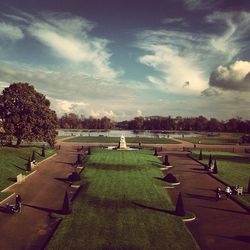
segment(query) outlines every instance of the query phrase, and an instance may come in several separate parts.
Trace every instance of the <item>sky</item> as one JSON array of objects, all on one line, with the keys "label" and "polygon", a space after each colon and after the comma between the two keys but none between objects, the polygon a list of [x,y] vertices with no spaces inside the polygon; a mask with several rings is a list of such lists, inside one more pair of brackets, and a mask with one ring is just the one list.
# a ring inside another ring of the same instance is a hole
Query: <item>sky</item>
[{"label": "sky", "polygon": [[225,120],[234,117],[250,118],[250,1],[246,0],[91,0],[1,0],[0,5],[0,91],[14,82],[28,82],[51,101],[51,108],[57,112],[58,116],[72,112],[80,115],[98,117],[107,116],[116,121],[131,119],[137,116],[148,116],[155,115],[176,117],[177,116],[189,117],[202,115]]}]

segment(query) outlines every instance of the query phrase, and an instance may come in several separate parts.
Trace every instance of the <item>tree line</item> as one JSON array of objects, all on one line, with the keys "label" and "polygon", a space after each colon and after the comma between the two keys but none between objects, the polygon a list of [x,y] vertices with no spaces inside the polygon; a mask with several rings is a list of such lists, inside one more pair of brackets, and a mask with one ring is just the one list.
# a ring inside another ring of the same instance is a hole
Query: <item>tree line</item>
[{"label": "tree line", "polygon": [[127,120],[119,122],[111,121],[111,119],[107,117],[99,118],[79,116],[73,113],[65,114],[57,120],[60,128],[74,129],[72,128],[87,129],[108,129],[115,128],[131,130],[169,130],[192,131],[199,131],[222,132],[233,132],[250,133],[250,120],[244,120],[238,117],[236,118],[232,118],[226,121],[215,119],[217,118],[211,118],[209,119],[203,116],[193,117],[184,117],[178,116],[174,118],[170,116],[165,117],[161,116],[137,117],[131,120]]},{"label": "tree line", "polygon": [[114,127],[114,123],[112,123],[111,119],[105,116],[102,118],[96,118],[92,117],[86,118],[83,116],[78,116],[77,114],[73,113],[68,113],[70,114],[65,114],[61,117],[58,120],[58,124],[60,128],[69,129],[76,129],[74,128],[83,129],[103,129],[105,130],[110,129]]}]

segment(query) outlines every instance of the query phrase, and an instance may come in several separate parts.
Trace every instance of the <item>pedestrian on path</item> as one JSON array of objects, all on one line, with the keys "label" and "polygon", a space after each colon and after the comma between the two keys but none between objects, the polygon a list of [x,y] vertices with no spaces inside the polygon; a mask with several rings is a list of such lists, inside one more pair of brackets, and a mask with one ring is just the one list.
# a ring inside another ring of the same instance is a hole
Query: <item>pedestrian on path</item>
[{"label": "pedestrian on path", "polygon": [[20,195],[17,194],[16,197],[16,205],[15,206],[19,213],[21,210],[21,204],[22,200]]},{"label": "pedestrian on path", "polygon": [[232,194],[232,189],[229,187],[231,186],[227,186],[225,189],[226,198],[228,199],[228,197],[229,199]]},{"label": "pedestrian on path", "polygon": [[217,201],[221,199],[221,188],[219,187],[217,187],[216,192],[216,199]]}]

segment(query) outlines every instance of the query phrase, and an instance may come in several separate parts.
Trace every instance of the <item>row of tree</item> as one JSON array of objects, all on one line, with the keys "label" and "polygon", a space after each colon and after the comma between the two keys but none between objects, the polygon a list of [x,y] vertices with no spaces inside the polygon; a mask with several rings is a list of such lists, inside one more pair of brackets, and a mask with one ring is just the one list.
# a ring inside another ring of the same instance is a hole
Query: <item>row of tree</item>
[{"label": "row of tree", "polygon": [[73,113],[68,113],[70,114],[65,114],[60,118],[58,119],[58,123],[60,128],[71,129],[77,128],[82,129],[104,129],[106,130],[111,128],[115,125],[111,122],[111,119],[105,116],[106,117],[100,118],[96,118],[92,117],[86,118],[83,116],[78,116],[77,114]]},{"label": "row of tree", "polygon": [[240,118],[233,118],[226,121],[222,121],[215,118],[208,119],[204,116],[194,117],[179,117],[173,118],[170,116],[166,117],[156,116],[150,117],[137,117],[132,120],[128,121],[123,121],[116,124],[117,127],[125,129],[136,130],[171,130],[194,131],[203,131],[220,132],[224,131],[229,132],[235,132],[250,133],[250,120],[244,120]]},{"label": "row of tree", "polygon": [[111,119],[107,117],[99,118],[79,116],[73,113],[65,114],[57,120],[60,128],[74,129],[72,128],[87,129],[107,129],[116,128],[132,130],[169,130],[192,131],[203,131],[220,132],[224,131],[231,132],[235,132],[250,133],[250,120],[244,120],[240,118],[233,118],[226,121],[219,120],[215,118],[208,119],[204,116],[192,117],[183,117],[179,116],[174,118],[170,116],[164,117],[160,116],[140,117],[133,118],[135,119],[118,122],[111,121]]}]

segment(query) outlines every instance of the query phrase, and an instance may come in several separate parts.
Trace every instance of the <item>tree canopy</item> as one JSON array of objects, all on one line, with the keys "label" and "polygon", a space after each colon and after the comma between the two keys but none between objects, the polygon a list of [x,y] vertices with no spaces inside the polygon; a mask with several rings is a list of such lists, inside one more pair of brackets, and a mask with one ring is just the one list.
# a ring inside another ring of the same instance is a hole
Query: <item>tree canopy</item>
[{"label": "tree canopy", "polygon": [[16,145],[19,146],[22,140],[31,141],[37,141],[42,140],[49,143],[52,146],[55,142],[56,133],[57,119],[55,111],[50,109],[50,101],[42,94],[36,91],[33,86],[27,83],[12,83],[9,87],[5,88],[0,96],[0,117],[2,120],[3,128],[6,136],[15,137],[16,139]]}]

